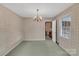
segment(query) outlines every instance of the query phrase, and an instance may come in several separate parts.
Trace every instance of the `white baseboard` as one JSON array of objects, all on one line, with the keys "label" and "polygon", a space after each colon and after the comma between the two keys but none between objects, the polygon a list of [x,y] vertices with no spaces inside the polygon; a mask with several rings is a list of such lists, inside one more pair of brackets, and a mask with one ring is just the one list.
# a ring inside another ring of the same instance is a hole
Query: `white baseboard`
[{"label": "white baseboard", "polygon": [[20,40],[15,43],[9,48],[8,49],[5,53],[2,54],[2,56],[5,56],[6,55],[13,49],[23,41],[24,40]]},{"label": "white baseboard", "polygon": [[76,49],[70,48],[63,48],[63,47],[59,45],[59,47],[60,47],[65,51],[71,56],[75,56],[77,52],[76,53]]},{"label": "white baseboard", "polygon": [[76,49],[65,49],[66,53],[67,52],[72,56],[76,55],[77,51],[76,53]]},{"label": "white baseboard", "polygon": [[46,39],[24,39],[26,40],[22,40],[25,41],[44,41]]}]

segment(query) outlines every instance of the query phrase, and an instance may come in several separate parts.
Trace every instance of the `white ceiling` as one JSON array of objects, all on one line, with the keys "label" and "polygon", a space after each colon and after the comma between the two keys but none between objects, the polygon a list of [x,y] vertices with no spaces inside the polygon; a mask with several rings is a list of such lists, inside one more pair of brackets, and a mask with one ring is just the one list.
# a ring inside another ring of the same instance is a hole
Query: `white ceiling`
[{"label": "white ceiling", "polygon": [[68,3],[9,3],[7,4],[1,4],[4,6],[16,13],[18,15],[24,17],[32,17],[36,15],[36,10],[38,7],[39,11],[39,15],[41,15],[43,17],[53,17],[57,15],[58,14],[72,5],[74,4]]}]

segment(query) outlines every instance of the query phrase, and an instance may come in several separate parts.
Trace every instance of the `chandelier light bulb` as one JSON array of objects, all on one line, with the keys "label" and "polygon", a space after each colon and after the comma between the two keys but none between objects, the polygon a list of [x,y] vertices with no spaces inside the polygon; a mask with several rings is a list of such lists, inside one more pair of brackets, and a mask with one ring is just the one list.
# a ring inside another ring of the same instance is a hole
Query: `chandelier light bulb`
[{"label": "chandelier light bulb", "polygon": [[37,14],[33,19],[38,22],[42,20],[42,18],[43,17],[39,16],[38,11],[39,13],[39,9],[37,9]]}]

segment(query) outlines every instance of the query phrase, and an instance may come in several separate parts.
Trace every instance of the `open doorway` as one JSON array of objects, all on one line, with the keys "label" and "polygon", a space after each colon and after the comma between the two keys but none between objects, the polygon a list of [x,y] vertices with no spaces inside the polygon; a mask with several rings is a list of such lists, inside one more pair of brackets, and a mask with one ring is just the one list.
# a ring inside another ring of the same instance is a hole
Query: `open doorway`
[{"label": "open doorway", "polygon": [[45,39],[48,40],[53,40],[53,42],[57,43],[57,27],[56,20],[52,20],[54,21],[46,21],[45,24]]},{"label": "open doorway", "polygon": [[45,39],[48,40],[52,40],[52,21],[46,21],[45,24]]}]

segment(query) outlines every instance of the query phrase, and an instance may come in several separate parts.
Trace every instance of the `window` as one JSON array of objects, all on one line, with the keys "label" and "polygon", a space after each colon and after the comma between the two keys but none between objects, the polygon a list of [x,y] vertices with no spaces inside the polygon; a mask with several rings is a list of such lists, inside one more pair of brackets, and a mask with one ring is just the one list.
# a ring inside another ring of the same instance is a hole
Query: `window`
[{"label": "window", "polygon": [[70,38],[70,34],[71,30],[70,32],[71,24],[71,16],[65,16],[62,18],[61,25],[61,36],[68,39]]}]

